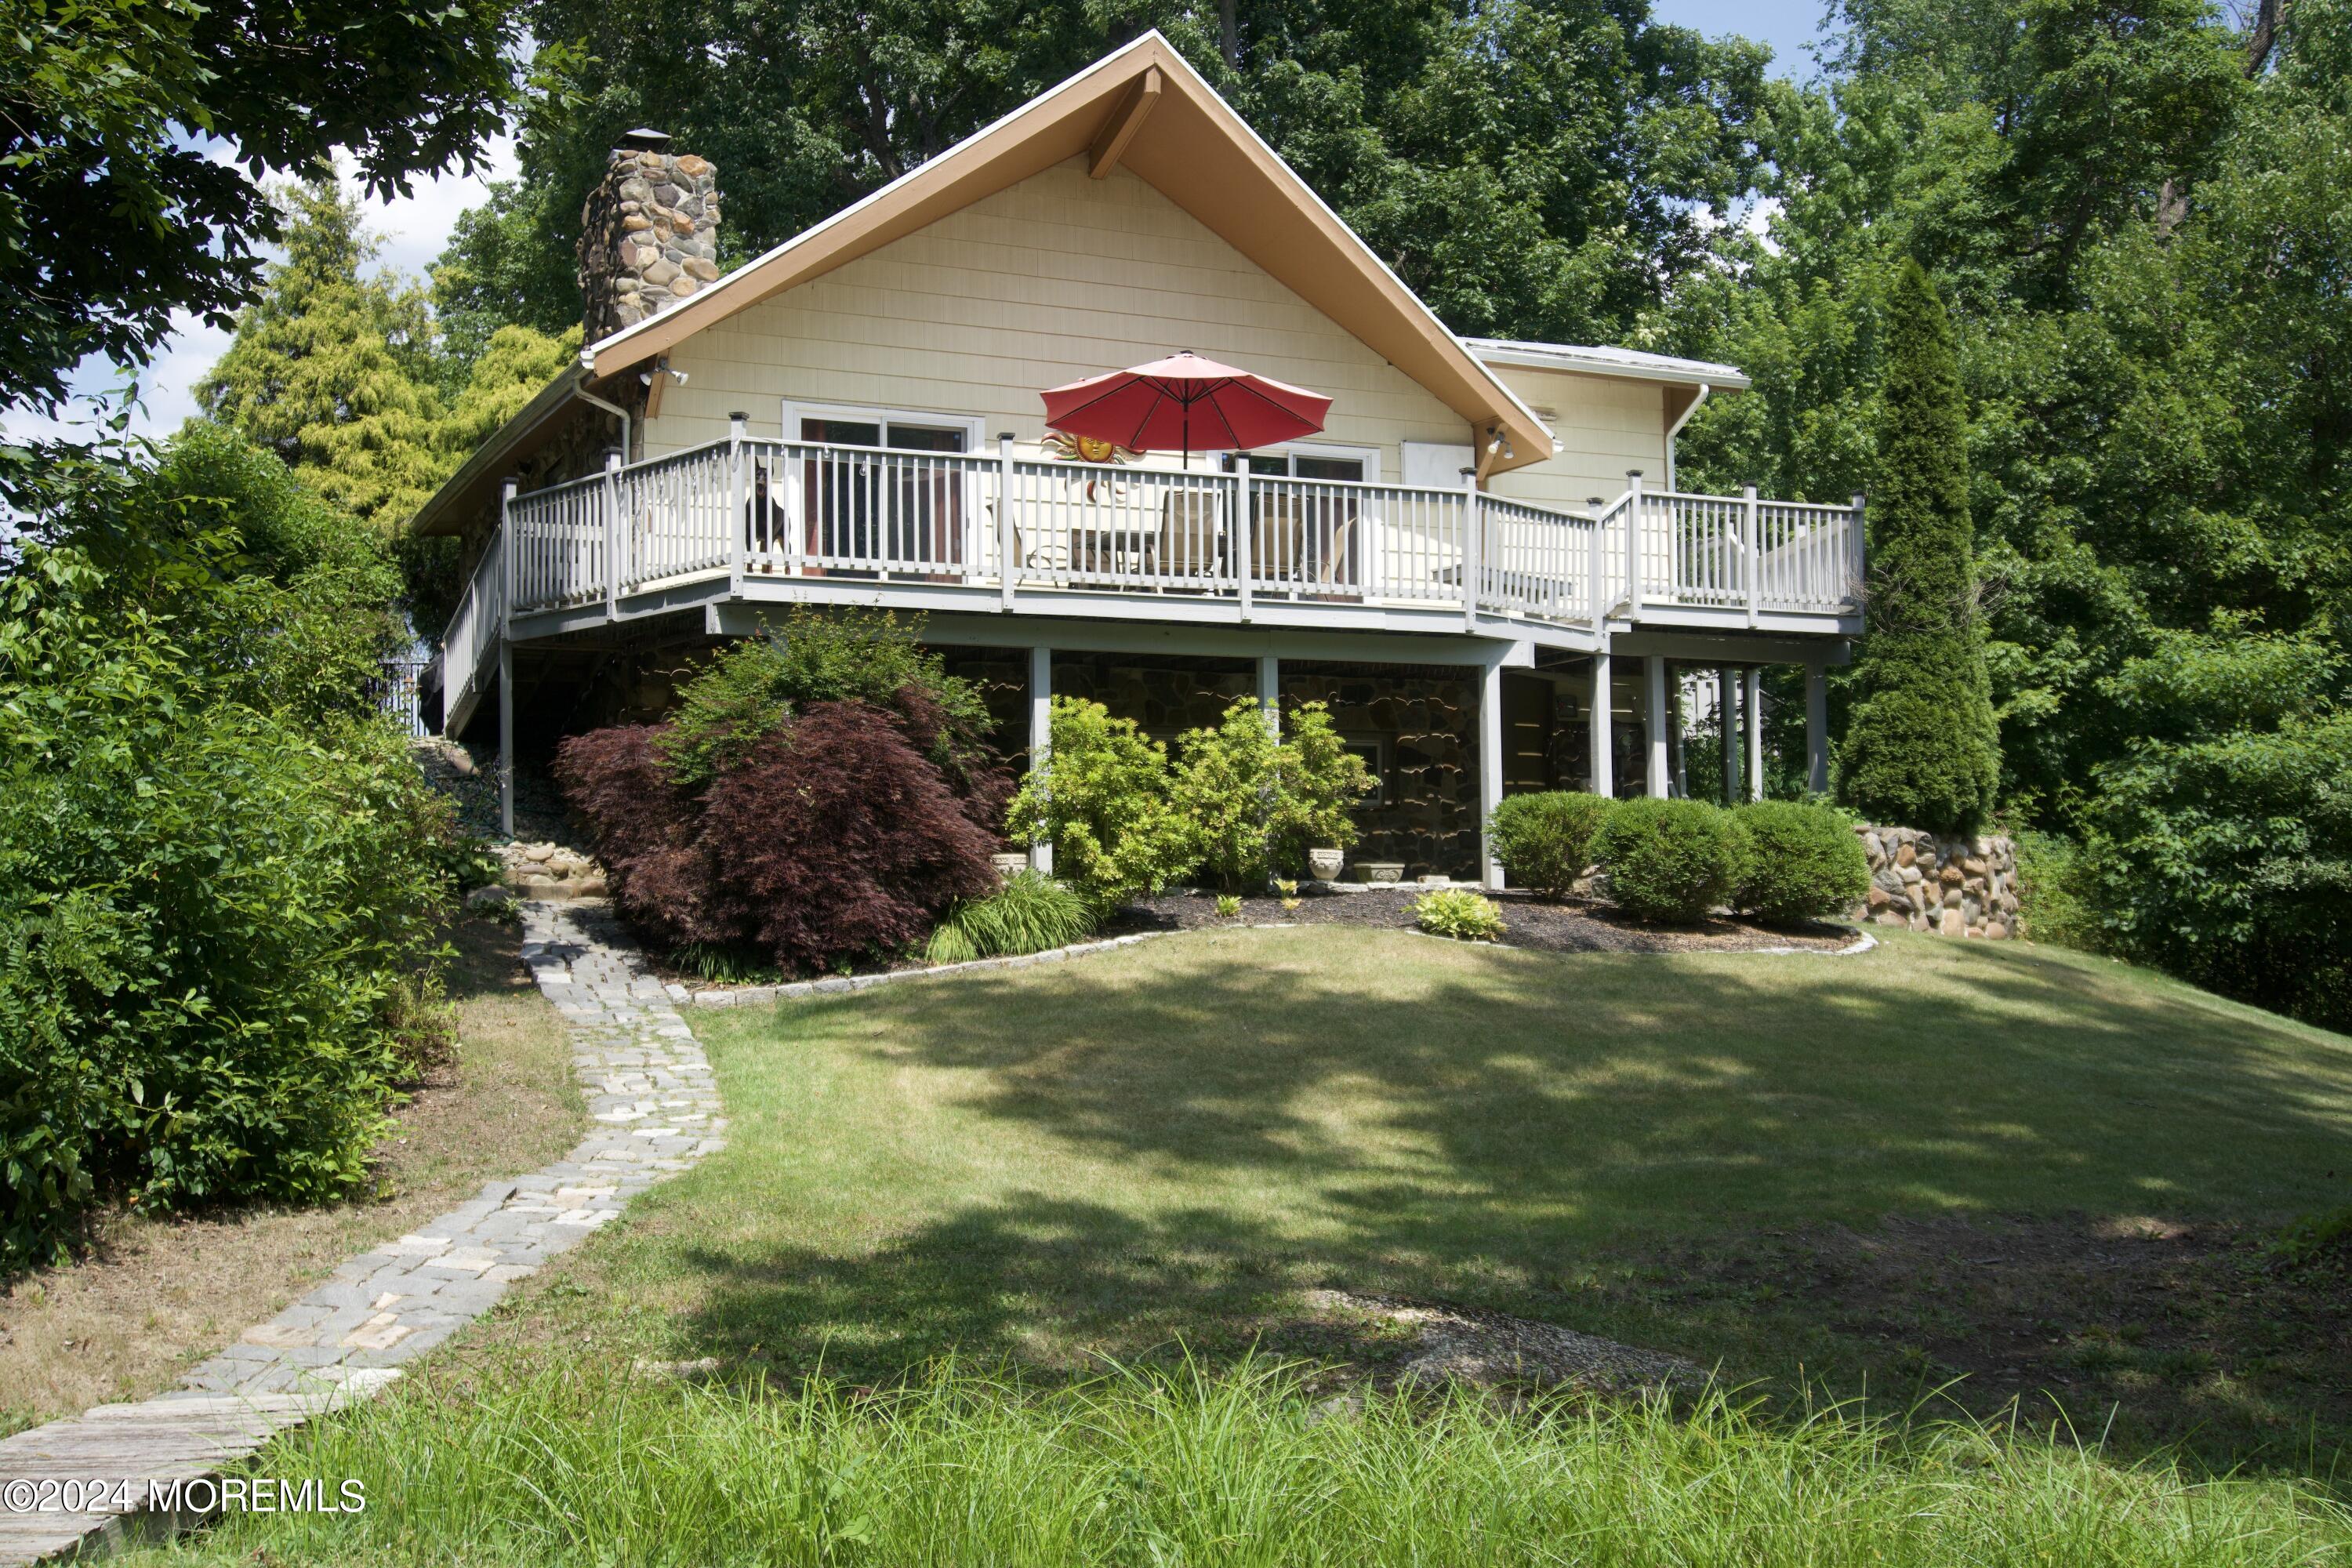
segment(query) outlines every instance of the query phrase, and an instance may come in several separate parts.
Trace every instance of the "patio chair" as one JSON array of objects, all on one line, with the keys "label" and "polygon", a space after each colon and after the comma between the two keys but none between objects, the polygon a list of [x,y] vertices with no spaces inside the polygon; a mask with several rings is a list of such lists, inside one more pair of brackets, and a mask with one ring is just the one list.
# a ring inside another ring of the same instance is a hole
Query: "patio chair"
[{"label": "patio chair", "polygon": [[1161,524],[1157,552],[1157,571],[1166,576],[1206,578],[1216,574],[1224,551],[1221,498],[1210,493],[1171,489],[1163,496]]}]

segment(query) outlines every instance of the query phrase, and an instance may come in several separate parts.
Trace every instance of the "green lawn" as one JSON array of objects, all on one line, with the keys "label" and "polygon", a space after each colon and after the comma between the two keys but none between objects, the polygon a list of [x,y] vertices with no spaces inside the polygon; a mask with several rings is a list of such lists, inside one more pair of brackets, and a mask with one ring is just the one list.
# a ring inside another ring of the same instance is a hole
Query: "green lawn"
[{"label": "green lawn", "polygon": [[1487,1306],[1683,1354],[1786,1394],[1801,1382],[1902,1398],[1965,1373],[1964,1402],[2051,1401],[2126,1445],[2189,1439],[2210,1458],[2306,1468],[2295,1447],[2340,1442],[2347,1377],[2340,1289],[2273,1277],[2260,1243],[2279,1221],[2344,1202],[2352,1165],[2352,1043],[2105,962],[2032,947],[1898,939],[1867,956],[1547,955],[1333,928],[1192,933],[1073,963],[968,976],[750,1014],[698,1013],[733,1122],[728,1152],[658,1192],[497,1328],[502,1341],[583,1340],[619,1352],[886,1378],[947,1351],[1053,1373],[1182,1342],[1213,1362],[1261,1342],[1307,1355],[1377,1354],[1299,1323],[1297,1291],[1322,1285]]}]

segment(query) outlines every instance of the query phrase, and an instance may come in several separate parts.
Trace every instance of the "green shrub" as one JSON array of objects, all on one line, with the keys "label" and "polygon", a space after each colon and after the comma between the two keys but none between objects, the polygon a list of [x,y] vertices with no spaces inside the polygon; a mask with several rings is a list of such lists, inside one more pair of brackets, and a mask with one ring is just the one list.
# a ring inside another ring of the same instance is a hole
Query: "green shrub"
[{"label": "green shrub", "polygon": [[1215,896],[1214,904],[1217,914],[1222,918],[1229,919],[1238,917],[1243,910],[1244,900],[1237,894],[1221,893]]},{"label": "green shrub", "polygon": [[941,657],[920,643],[922,617],[902,622],[892,612],[847,607],[828,611],[795,605],[781,626],[723,649],[680,688],[678,703],[656,742],[676,783],[688,789],[702,789],[720,773],[742,764],[763,740],[778,732],[791,715],[818,703],[857,701],[898,716],[908,741],[937,767],[960,796],[993,784],[997,763],[984,742],[993,725],[976,685],[947,673]]},{"label": "green shrub", "polygon": [[1821,804],[1767,800],[1743,804],[1733,815],[1739,832],[1739,862],[1731,898],[1732,907],[1768,921],[1789,921],[1846,912],[1867,895],[1869,884],[1868,857],[1846,816],[1834,808]]},{"label": "green shrub", "polygon": [[1276,872],[1303,869],[1308,847],[1351,846],[1359,837],[1349,808],[1373,784],[1362,760],[1346,750],[1322,703],[1302,703],[1289,710],[1277,740],[1255,699],[1242,699],[1229,708],[1217,727],[1192,730],[1180,738],[1171,801],[1195,834],[1200,868],[1226,891],[1255,890]]},{"label": "green shrub", "polygon": [[1512,882],[1551,900],[1565,896],[1591,863],[1592,843],[1612,803],[1605,797],[1576,792],[1541,792],[1505,797],[1494,811],[1488,825],[1493,852]]},{"label": "green shrub", "polygon": [[367,688],[396,637],[399,579],[374,537],[293,481],[277,459],[200,426],[164,448],[152,467],[67,456],[50,463],[39,518],[0,574],[0,1271],[59,1258],[90,1205],[120,1199],[148,1209],[247,1199],[322,1201],[359,1188],[396,1087],[448,1048],[448,1016],[433,974],[452,875],[468,858],[448,803],[428,792],[400,733],[376,713]]},{"label": "green shrub", "polygon": [[2352,1026],[2352,709],[2322,709],[2273,731],[2246,729],[2196,741],[2144,742],[2128,762],[2101,769],[2098,793],[2087,809],[2084,854],[2105,946],[2228,994],[2337,1027]]},{"label": "green shrub", "polygon": [[72,1240],[80,1210],[118,1196],[147,1209],[256,1197],[313,1203],[359,1187],[394,1085],[436,1050],[443,1017],[415,976],[431,966],[434,921],[451,890],[439,868],[456,829],[446,803],[429,795],[400,735],[380,720],[305,712],[289,719],[208,697],[188,647],[135,616],[87,618],[74,588],[98,585],[66,556],[40,556],[68,585],[53,594],[29,574],[0,584],[0,618],[15,627],[0,647],[0,1268],[57,1258]]},{"label": "green shrub", "polygon": [[1090,936],[1097,925],[1094,909],[1087,897],[1033,868],[1012,876],[993,896],[957,905],[931,933],[926,955],[934,963],[961,963],[982,957],[1031,953],[1068,945]]},{"label": "green shrub", "polygon": [[1462,941],[1499,941],[1505,932],[1505,922],[1499,907],[1490,900],[1466,889],[1439,889],[1423,895],[1414,901],[1413,910],[1418,927],[1433,934]]},{"label": "green shrub", "polygon": [[2021,829],[2011,835],[2017,849],[2017,887],[2020,934],[2036,941],[2088,952],[2101,952],[2103,934],[2092,902],[2093,889],[2080,843],[2061,834]]},{"label": "green shrub", "polygon": [[1614,803],[1595,840],[1595,852],[1609,873],[1612,900],[1622,909],[1641,919],[1681,922],[1696,921],[1727,898],[1739,868],[1739,831],[1731,812],[1696,800],[1634,797]]},{"label": "green shrub", "polygon": [[727,986],[772,984],[788,978],[773,961],[772,955],[748,942],[687,942],[673,947],[667,955],[671,964],[709,984]]},{"label": "green shrub", "polygon": [[1017,843],[1052,843],[1056,875],[1104,910],[1138,893],[1156,893],[1197,860],[1194,831],[1171,805],[1172,777],[1165,746],[1142,734],[1132,721],[1112,718],[1101,704],[1059,696],[1052,703],[1049,747],[1044,766],[1033,768],[1016,791],[1008,812],[1007,830]]}]

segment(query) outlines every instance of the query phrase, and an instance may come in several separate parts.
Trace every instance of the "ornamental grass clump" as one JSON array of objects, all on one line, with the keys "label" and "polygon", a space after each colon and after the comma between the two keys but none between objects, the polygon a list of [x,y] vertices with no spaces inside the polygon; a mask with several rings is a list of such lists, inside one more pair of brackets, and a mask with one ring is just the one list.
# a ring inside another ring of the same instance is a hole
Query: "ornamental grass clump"
[{"label": "ornamental grass clump", "polygon": [[1643,920],[1685,924],[1700,920],[1728,898],[1741,863],[1738,832],[1732,814],[1707,802],[1634,796],[1614,804],[1595,840],[1596,854],[1608,870],[1612,900],[1623,910]]},{"label": "ornamental grass clump", "polygon": [[1019,871],[990,897],[959,903],[932,931],[925,954],[932,963],[961,963],[985,957],[1026,954],[1069,945],[1091,936],[1097,923],[1092,903],[1081,894],[1035,869]]},{"label": "ornamental grass clump", "polygon": [[1805,1564],[1809,1568],[1972,1568],[1988,1563],[2103,1568],[2295,1568],[2337,1561],[2352,1542],[2352,1521],[2317,1489],[2278,1478],[2196,1476],[2161,1455],[2134,1464],[2065,1440],[1922,1412],[1889,1419],[1835,1405],[1785,1424],[1714,1388],[1685,1401],[1536,1398],[1504,1407],[1486,1391],[1442,1387],[1319,1403],[1298,1370],[1253,1361],[1222,1375],[1195,1364],[1126,1370],[1060,1386],[983,1377],[947,1363],[885,1389],[762,1376],[679,1386],[593,1359],[556,1368],[506,1362],[404,1379],[385,1396],[286,1434],[271,1450],[271,1474],[363,1489],[364,1511],[236,1511],[183,1551],[205,1563],[425,1562],[505,1565],[643,1563],[1227,1563],[1375,1568],[1437,1563]]},{"label": "ornamental grass clump", "polygon": [[1416,922],[1422,931],[1459,941],[1499,941],[1505,933],[1505,922],[1499,907],[1493,901],[1467,889],[1440,889],[1423,895],[1415,900],[1413,908]]},{"label": "ornamental grass clump", "polygon": [[1848,911],[1868,894],[1869,859],[1847,816],[1834,808],[1815,803],[1758,801],[1742,805],[1732,814],[1738,836],[1739,866],[1729,900],[1735,909],[1768,922],[1790,922]]},{"label": "ornamental grass clump", "polygon": [[1489,819],[1488,829],[1495,859],[1502,865],[1511,882],[1549,900],[1565,897],[1591,864],[1592,844],[1612,804],[1606,797],[1578,792],[1550,791],[1508,796],[1500,802]]}]

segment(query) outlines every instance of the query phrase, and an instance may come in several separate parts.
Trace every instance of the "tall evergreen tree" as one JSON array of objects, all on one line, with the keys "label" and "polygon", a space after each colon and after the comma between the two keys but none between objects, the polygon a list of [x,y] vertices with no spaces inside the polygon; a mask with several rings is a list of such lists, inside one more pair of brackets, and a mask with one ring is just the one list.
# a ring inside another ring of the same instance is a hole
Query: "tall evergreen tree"
[{"label": "tall evergreen tree", "polygon": [[1916,261],[1898,268],[1890,299],[1888,365],[1878,451],[1878,487],[1871,509],[1865,628],[1853,683],[1855,700],[1837,761],[1839,798],[1875,820],[1953,833],[1979,826],[1991,810],[2000,775],[2000,751],[1977,604],[1967,455],[1967,413],[1945,307]]},{"label": "tall evergreen tree", "polygon": [[422,290],[383,272],[362,274],[377,246],[363,230],[357,203],[343,195],[330,174],[320,174],[285,193],[287,258],[272,269],[261,298],[240,315],[232,345],[195,390],[205,414],[273,452],[347,510],[388,533],[422,502],[438,479],[432,458],[434,432],[445,414],[433,378],[434,322]]},{"label": "tall evergreen tree", "polygon": [[233,345],[196,388],[200,405],[209,416],[278,455],[301,481],[391,543],[407,578],[408,601],[418,629],[428,637],[438,631],[457,593],[455,553],[446,542],[414,539],[405,527],[420,506],[465,458],[560,372],[578,343],[578,328],[555,337],[517,325],[486,331],[448,355],[423,291],[412,279],[365,268],[376,251],[354,204],[322,176],[283,195],[289,212],[286,259],[273,269],[262,296],[240,316]]}]

